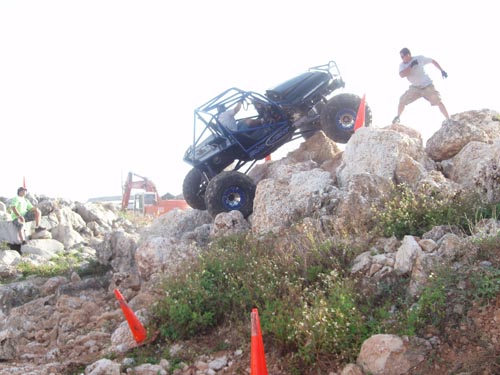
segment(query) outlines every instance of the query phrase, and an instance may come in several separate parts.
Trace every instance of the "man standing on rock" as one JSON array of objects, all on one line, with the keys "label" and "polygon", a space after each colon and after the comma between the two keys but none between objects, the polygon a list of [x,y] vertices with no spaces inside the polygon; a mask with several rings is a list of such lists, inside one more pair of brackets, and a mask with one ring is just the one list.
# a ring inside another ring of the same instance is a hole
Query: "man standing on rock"
[{"label": "man standing on rock", "polygon": [[441,99],[440,94],[435,88],[431,79],[424,70],[424,65],[431,63],[440,70],[443,78],[447,78],[447,74],[435,60],[421,55],[412,57],[410,50],[404,47],[400,52],[401,59],[403,60],[399,67],[399,74],[401,78],[406,77],[411,84],[409,88],[400,98],[397,115],[393,120],[392,124],[396,124],[400,122],[400,117],[406,105],[411,103],[422,97],[429,101],[432,106],[438,106],[442,114],[449,120],[449,116],[447,110]]},{"label": "man standing on rock", "polygon": [[41,213],[39,209],[33,206],[31,202],[25,197],[27,189],[23,187],[19,187],[17,191],[17,196],[11,199],[9,206],[9,211],[10,209],[12,219],[14,224],[18,230],[19,239],[22,245],[26,244],[26,240],[25,235],[23,230],[25,222],[35,221],[35,231],[40,232],[46,229],[46,228],[40,226]]}]

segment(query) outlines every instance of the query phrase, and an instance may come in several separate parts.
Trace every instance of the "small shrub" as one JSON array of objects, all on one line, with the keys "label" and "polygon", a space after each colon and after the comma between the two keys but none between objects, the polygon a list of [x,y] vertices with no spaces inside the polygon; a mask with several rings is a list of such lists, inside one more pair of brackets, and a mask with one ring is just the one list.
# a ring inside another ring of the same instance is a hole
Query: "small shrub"
[{"label": "small shrub", "polygon": [[96,276],[105,274],[111,267],[103,265],[94,260],[89,261],[81,259],[77,253],[67,253],[51,258],[48,262],[40,264],[34,264],[28,260],[22,261],[16,266],[17,270],[21,273],[24,278],[31,276],[50,277],[65,275],[68,275],[74,272],[78,273],[82,277],[90,275]]},{"label": "small shrub", "polygon": [[500,267],[500,232],[493,236],[488,236],[477,238],[473,242],[477,249],[477,257],[479,261],[488,261],[492,262],[495,266]]},{"label": "small shrub", "polygon": [[377,289],[368,294],[366,290],[357,292],[358,298],[358,307],[365,317],[365,324],[371,335],[382,333],[389,333],[398,334],[402,331],[406,331],[406,312],[412,301],[408,291],[410,280],[408,277],[399,276],[394,278],[389,278],[380,281],[376,283]]},{"label": "small shrub", "polygon": [[442,326],[446,316],[446,306],[449,302],[447,299],[447,289],[443,278],[437,277],[439,278],[432,278],[430,283],[425,287],[419,299],[408,311],[408,315],[406,330],[406,334],[411,335],[416,335],[425,327],[430,324],[438,328]]},{"label": "small shrub", "polygon": [[52,277],[57,276],[64,275],[73,270],[75,266],[76,262],[73,257],[67,257],[61,256],[52,258],[49,262],[42,264],[34,264],[30,262],[26,261],[20,262],[16,267],[18,271],[20,271],[23,277],[35,276],[46,277]]},{"label": "small shrub", "polygon": [[189,338],[207,331],[239,314],[247,314],[257,302],[254,296],[261,290],[253,284],[261,280],[253,276],[252,268],[259,269],[257,261],[258,257],[253,258],[255,251],[251,246],[247,248],[240,237],[223,238],[201,257],[198,263],[191,266],[189,271],[180,277],[178,276],[167,279],[164,286],[165,295],[155,307],[154,312],[158,317],[161,334],[166,338],[171,339]]},{"label": "small shrub", "polygon": [[299,359],[306,365],[314,364],[328,353],[329,357],[333,355],[340,359],[348,361],[354,359],[363,340],[367,338],[362,317],[356,306],[354,295],[353,291],[346,282],[339,278],[336,272],[321,275],[321,281],[311,288],[305,289],[301,297],[301,303],[298,307],[300,314],[296,314],[292,321],[292,331],[288,338],[297,343]]},{"label": "small shrub", "polygon": [[[335,246],[330,240],[319,244],[309,234],[297,237],[286,251],[281,250],[285,239],[271,236],[260,240],[237,237],[226,237],[217,241],[182,275],[167,278],[163,287],[164,295],[153,309],[154,319],[163,338],[167,340],[188,339],[208,332],[223,323],[237,322],[248,322],[252,308],[258,307],[262,329],[266,334],[266,340],[275,344],[283,352],[295,353],[300,363],[310,365],[324,357],[334,357],[338,359],[352,359],[366,335],[363,319],[357,308],[353,289],[338,269],[349,257],[343,246]],[[307,252],[303,252],[306,243],[313,245]],[[344,254],[340,262],[338,256]]]},{"label": "small shrub", "polygon": [[471,289],[473,299],[484,303],[485,302],[495,298],[500,291],[500,269],[492,267],[481,267],[480,269],[470,275]]},{"label": "small shrub", "polygon": [[394,235],[400,239],[407,235],[420,236],[434,227],[440,225],[455,225],[463,230],[470,233],[470,218],[482,219],[492,217],[493,210],[483,203],[478,195],[473,193],[458,193],[452,196],[446,196],[437,191],[428,191],[424,188],[420,191],[413,191],[407,184],[400,184],[395,186],[390,196],[382,203],[381,207],[371,207],[374,214],[375,231],[387,237]]}]

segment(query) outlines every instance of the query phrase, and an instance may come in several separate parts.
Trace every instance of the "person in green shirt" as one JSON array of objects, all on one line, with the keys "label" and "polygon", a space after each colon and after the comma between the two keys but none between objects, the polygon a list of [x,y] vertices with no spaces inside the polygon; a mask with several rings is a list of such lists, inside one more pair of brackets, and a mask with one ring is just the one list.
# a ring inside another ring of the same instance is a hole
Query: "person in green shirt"
[{"label": "person in green shirt", "polygon": [[19,239],[22,245],[26,244],[26,240],[23,228],[26,222],[35,221],[35,231],[38,232],[45,230],[46,228],[40,226],[41,214],[40,210],[32,205],[32,204],[26,197],[27,189],[23,187],[19,187],[17,191],[17,196],[11,199],[9,206],[9,208],[14,225],[17,227],[18,231]]}]

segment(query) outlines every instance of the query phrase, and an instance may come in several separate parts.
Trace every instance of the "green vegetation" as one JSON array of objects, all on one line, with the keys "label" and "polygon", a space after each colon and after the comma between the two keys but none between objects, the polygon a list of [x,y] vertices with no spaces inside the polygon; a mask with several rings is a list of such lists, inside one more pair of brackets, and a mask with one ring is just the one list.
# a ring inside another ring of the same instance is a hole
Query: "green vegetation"
[{"label": "green vegetation", "polygon": [[[160,358],[168,359],[173,372],[209,349],[213,351],[248,347],[250,335],[250,313],[253,307],[258,309],[267,352],[279,353],[294,374],[318,374],[354,361],[364,340],[378,332],[424,337],[437,331],[446,340],[447,328],[458,327],[472,306],[489,303],[500,295],[500,233],[484,234],[467,243],[449,260],[442,259],[415,295],[410,294],[410,277],[392,274],[378,281],[351,275],[349,268],[357,255],[365,251],[377,252],[370,240],[383,235],[401,238],[407,235],[420,236],[436,225],[452,225],[469,235],[477,223],[486,218],[495,218],[500,209],[500,204],[485,204],[473,195],[444,196],[438,192],[415,192],[405,185],[399,185],[373,211],[373,231],[367,239],[349,238],[336,232],[325,223],[314,228],[311,221],[298,222],[284,234],[255,237],[248,235],[229,236],[217,239],[196,260],[190,259],[177,274],[166,276],[161,286],[161,297],[152,309],[153,316],[148,331],[159,333],[159,338],[152,344],[137,348],[127,355],[135,359],[135,363],[158,363]],[[53,258],[45,265],[35,266],[26,260],[17,266],[23,277],[67,275],[74,271],[82,275],[105,272],[108,268],[86,261],[78,251]],[[180,354],[170,355],[165,344],[185,339],[189,343]],[[213,332],[225,332],[214,338]]]},{"label": "green vegetation", "polygon": [[404,183],[394,187],[388,198],[379,206],[371,208],[374,214],[375,231],[389,237],[393,235],[400,239],[405,235],[411,235],[420,236],[434,227],[440,225],[453,225],[466,232],[470,231],[471,220],[475,223],[482,219],[496,217],[495,213],[500,211],[500,204],[487,204],[481,201],[478,195],[470,193],[457,193],[451,196],[444,195],[439,191],[434,191],[424,186],[421,192],[416,192]]},{"label": "green vegetation", "polygon": [[[500,235],[482,238],[474,243],[474,249],[462,249],[453,260],[438,267],[415,297],[409,294],[409,278],[402,276],[392,276],[369,286],[349,273],[349,267],[357,254],[370,248],[369,240],[360,247],[359,241],[340,240],[324,229],[316,230],[305,224],[298,224],[285,235],[260,238],[237,236],[221,238],[214,242],[197,261],[186,266],[185,272],[167,277],[162,287],[163,296],[153,309],[154,330],[158,330],[162,341],[193,340],[227,326],[245,328],[238,330],[233,338],[241,346],[248,341],[250,312],[254,306],[258,308],[267,348],[271,347],[292,363],[291,373],[316,373],[335,363],[346,363],[355,359],[364,340],[375,333],[388,333],[424,336],[430,325],[445,335],[444,324],[459,324],[465,313],[475,303],[485,303],[500,294],[500,263],[493,259],[500,259]],[[473,223],[490,216],[494,210],[488,210],[470,197],[457,196],[446,198],[435,195],[413,193],[407,186],[399,186],[377,212],[375,232],[401,237],[407,234],[421,235],[436,225],[455,225],[467,234]],[[481,260],[490,260],[491,266],[478,265]]]},{"label": "green vegetation", "polygon": [[99,263],[95,260],[85,260],[78,251],[72,251],[74,252],[63,253],[50,259],[50,260],[43,264],[34,263],[28,259],[21,258],[21,262],[16,265],[17,271],[21,274],[22,278],[26,278],[32,276],[46,277],[63,276],[69,276],[72,272],[76,272],[81,277],[92,275],[95,276],[104,274],[109,270],[109,266],[105,266]]}]

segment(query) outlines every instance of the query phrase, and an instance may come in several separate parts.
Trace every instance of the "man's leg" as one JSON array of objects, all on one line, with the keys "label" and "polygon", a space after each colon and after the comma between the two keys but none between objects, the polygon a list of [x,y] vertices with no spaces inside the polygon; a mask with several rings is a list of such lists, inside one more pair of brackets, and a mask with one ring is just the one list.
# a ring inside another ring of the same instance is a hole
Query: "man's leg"
[{"label": "man's leg", "polygon": [[398,111],[397,116],[400,117],[404,110],[405,106],[406,105],[402,102],[400,102],[398,106]]},{"label": "man's leg", "polygon": [[439,108],[441,112],[445,117],[447,119],[449,119],[449,116],[446,108],[443,102],[440,102],[438,105]]},{"label": "man's leg", "polygon": [[27,221],[35,221],[35,230],[36,232],[40,232],[47,229],[41,226],[40,227],[41,215],[41,211],[37,208],[33,208],[32,210],[28,212],[29,213],[25,216],[27,219]]},{"label": "man's leg", "polygon": [[445,117],[447,119],[449,119],[449,115],[447,110],[444,104],[441,100],[441,96],[439,92],[435,89],[434,85],[430,85],[424,89],[424,98],[429,101],[431,105],[435,106],[437,105],[441,112]]},{"label": "man's leg", "polygon": [[413,102],[422,96],[421,90],[417,88],[410,86],[410,87],[400,98],[398,108],[398,112],[397,116],[393,119],[393,124],[399,123],[401,114],[402,114],[406,106],[407,105]]},{"label": "man's leg", "polygon": [[21,244],[24,244],[26,242],[24,234],[24,231],[22,227],[18,232],[19,242],[20,240]]},{"label": "man's leg", "polygon": [[21,244],[25,244],[26,240],[25,241],[24,228],[24,224],[17,219],[15,219],[14,222],[14,224],[18,230],[18,238]]},{"label": "man's leg", "polygon": [[34,214],[35,223],[35,227],[39,227],[40,224],[41,214],[40,210],[37,208],[33,208]]},{"label": "man's leg", "polygon": [[405,105],[401,99],[398,106],[397,116],[393,119],[392,124],[399,124],[400,120],[400,117],[405,107]]}]

